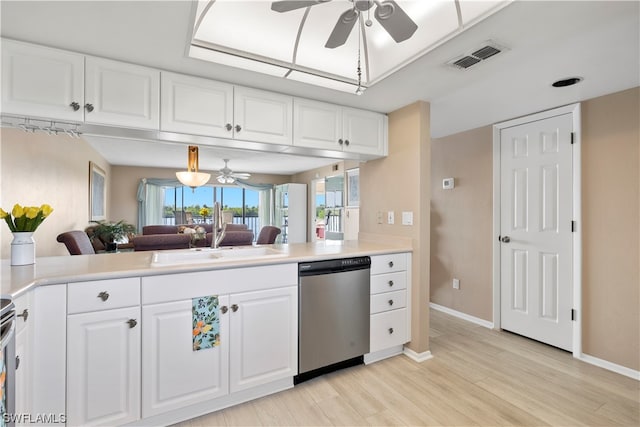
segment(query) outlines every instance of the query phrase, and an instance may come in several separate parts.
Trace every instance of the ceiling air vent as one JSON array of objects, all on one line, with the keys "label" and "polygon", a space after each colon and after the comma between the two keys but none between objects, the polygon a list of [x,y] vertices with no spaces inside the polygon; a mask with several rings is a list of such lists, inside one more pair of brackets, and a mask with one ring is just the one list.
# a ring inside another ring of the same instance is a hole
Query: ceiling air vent
[{"label": "ceiling air vent", "polygon": [[458,69],[467,69],[472,66],[493,56],[506,50],[504,47],[498,45],[491,41],[487,41],[482,47],[475,49],[472,53],[468,53],[457,57],[447,62],[448,65]]}]

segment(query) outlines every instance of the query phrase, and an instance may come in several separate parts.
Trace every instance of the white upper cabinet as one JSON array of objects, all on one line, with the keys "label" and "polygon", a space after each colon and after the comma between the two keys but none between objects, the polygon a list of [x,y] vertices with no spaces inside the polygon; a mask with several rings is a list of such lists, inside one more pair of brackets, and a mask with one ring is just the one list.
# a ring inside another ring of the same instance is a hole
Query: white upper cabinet
[{"label": "white upper cabinet", "polygon": [[292,123],[293,111],[293,97],[265,91],[242,87],[235,87],[234,106],[234,137],[237,139],[285,145],[292,145],[293,127]]},{"label": "white upper cabinet", "polygon": [[233,137],[233,85],[201,78],[165,72],[162,72],[161,81],[161,114],[160,131],[166,131],[227,138]]},{"label": "white upper cabinet", "polygon": [[343,151],[361,154],[384,156],[386,149],[386,116],[382,114],[304,99],[296,98],[294,102],[294,146]]},{"label": "white upper cabinet", "polygon": [[386,150],[386,116],[369,111],[343,107],[343,116],[342,123],[343,129],[344,151],[346,151],[363,154],[373,154],[384,155]]},{"label": "white upper cabinet", "polygon": [[84,119],[84,112],[82,108],[84,101],[84,56],[63,51],[2,39],[2,102],[1,107],[2,113],[80,122]]},{"label": "white upper cabinet", "polygon": [[299,98],[294,98],[294,138],[293,145],[297,146],[333,150],[342,149],[338,142],[342,137],[342,108],[337,105]]},{"label": "white upper cabinet", "polygon": [[157,130],[159,126],[159,118],[160,72],[157,70],[130,64],[93,57],[86,57],[85,104],[85,119],[86,123],[98,124]]}]

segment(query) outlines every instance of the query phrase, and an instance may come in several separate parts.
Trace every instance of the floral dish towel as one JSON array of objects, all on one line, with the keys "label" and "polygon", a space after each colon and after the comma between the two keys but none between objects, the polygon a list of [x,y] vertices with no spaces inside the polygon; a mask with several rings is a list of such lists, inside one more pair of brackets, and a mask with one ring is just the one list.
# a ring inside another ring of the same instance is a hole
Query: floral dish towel
[{"label": "floral dish towel", "polygon": [[220,344],[219,304],[218,296],[206,296],[192,299],[192,323],[193,351],[201,350],[214,347]]}]

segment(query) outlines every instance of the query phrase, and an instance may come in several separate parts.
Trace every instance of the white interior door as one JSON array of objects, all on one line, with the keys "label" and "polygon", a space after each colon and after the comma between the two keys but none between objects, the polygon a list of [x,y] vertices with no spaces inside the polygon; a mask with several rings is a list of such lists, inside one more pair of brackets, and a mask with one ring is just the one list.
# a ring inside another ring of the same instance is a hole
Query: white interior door
[{"label": "white interior door", "polygon": [[501,328],[508,330],[566,350],[572,351],[572,234],[572,156],[571,133],[573,129],[572,114],[566,114],[503,129],[500,134],[501,155],[501,216],[500,233],[501,243]]}]

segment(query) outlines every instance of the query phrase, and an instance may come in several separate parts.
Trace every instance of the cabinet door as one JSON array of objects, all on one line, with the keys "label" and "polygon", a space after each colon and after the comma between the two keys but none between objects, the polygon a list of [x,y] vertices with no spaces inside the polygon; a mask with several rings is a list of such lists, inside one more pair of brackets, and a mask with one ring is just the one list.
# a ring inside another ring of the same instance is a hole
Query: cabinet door
[{"label": "cabinet door", "polygon": [[231,318],[230,383],[231,392],[235,392],[283,378],[292,377],[297,374],[297,286],[238,294],[230,295]]},{"label": "cabinet door", "polygon": [[[82,107],[84,99],[84,57],[80,55],[33,45],[2,39],[2,101],[1,108],[3,113],[81,122],[85,116]],[[71,105],[77,103],[77,110]]]},{"label": "cabinet door", "polygon": [[[217,347],[193,351],[192,336],[192,299],[182,301],[143,306],[142,395],[142,412],[143,418],[213,399],[228,394],[228,323],[229,313],[224,314],[220,310],[220,343]],[[222,295],[219,299],[220,307],[228,305],[228,297]]]},{"label": "cabinet door", "polygon": [[86,123],[111,125],[136,128],[153,129],[157,130],[159,126],[159,110],[160,72],[154,69],[98,58],[86,57],[85,103],[85,119]]},{"label": "cabinet door", "polygon": [[14,300],[16,315],[21,316],[16,319],[15,349],[16,357],[15,386],[15,413],[20,414],[25,414],[32,413],[31,408],[30,368],[31,353],[32,349],[30,345],[30,326],[33,320],[29,319],[31,311],[29,303],[30,294],[27,293]]},{"label": "cabinet door", "polygon": [[129,320],[140,321],[140,311],[139,306],[67,316],[67,424],[72,425],[117,425],[138,420],[140,416],[140,327]]},{"label": "cabinet door", "polygon": [[234,117],[235,121],[234,134],[235,139],[286,145],[291,145],[293,130],[292,120],[293,101],[292,97],[264,91],[236,86],[234,90]]},{"label": "cabinet door", "polygon": [[194,77],[171,73],[162,72],[161,101],[161,123],[160,127],[162,131],[175,132],[230,138],[233,134],[233,86],[225,83]]},{"label": "cabinet door", "polygon": [[294,116],[293,145],[297,146],[333,150],[342,150],[342,112],[341,106],[304,99],[294,98]]},{"label": "cabinet door", "polygon": [[367,111],[349,108],[344,107],[343,110],[343,127],[344,151],[365,154],[384,155],[384,147],[386,139],[385,135],[386,131],[385,120],[385,116],[381,114]]}]

